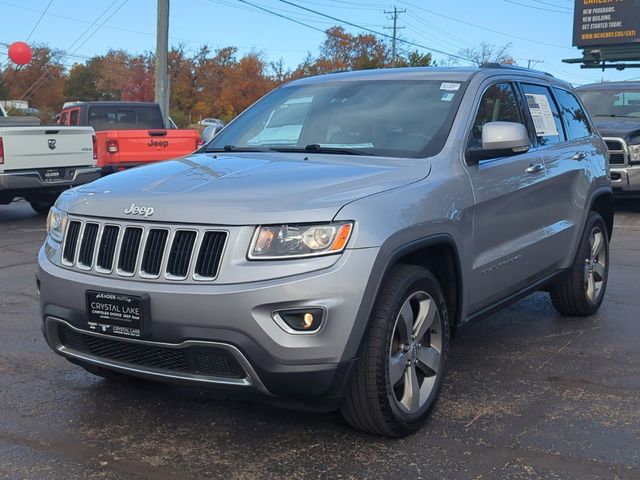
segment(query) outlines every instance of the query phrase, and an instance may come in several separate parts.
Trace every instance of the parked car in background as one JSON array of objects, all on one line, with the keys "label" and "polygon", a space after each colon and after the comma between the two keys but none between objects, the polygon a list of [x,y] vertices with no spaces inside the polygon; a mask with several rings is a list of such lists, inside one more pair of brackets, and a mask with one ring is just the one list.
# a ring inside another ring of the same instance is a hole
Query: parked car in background
[{"label": "parked car in background", "polygon": [[83,184],[100,177],[100,169],[96,166],[95,145],[95,137],[92,127],[64,127],[41,126],[39,119],[25,116],[7,117],[4,109],[0,105],[0,204],[7,204],[17,197],[24,197],[36,212],[46,214],[60,193],[69,187]]},{"label": "parked car in background", "polygon": [[611,176],[614,194],[620,197],[633,197],[640,198],[640,82],[625,81],[623,82],[606,82],[581,86],[576,89],[584,104],[594,121],[596,126],[606,143],[610,154]]},{"label": "parked car in background", "polygon": [[588,316],[598,311],[606,291],[614,211],[605,146],[569,84],[542,73],[515,67],[489,66],[485,68],[412,68],[371,70],[325,75],[293,81],[261,99],[216,135],[199,154],[106,177],[60,197],[52,213],[37,272],[44,335],[53,350],[92,373],[112,379],[132,377],[252,390],[324,409],[339,408],[349,424],[371,433],[399,437],[418,430],[432,410],[443,382],[452,329],[465,322],[482,317],[537,290],[547,290],[556,309],[563,315]]},{"label": "parked car in background", "polygon": [[104,175],[144,164],[181,157],[191,153],[202,145],[199,131],[191,129],[177,129],[165,124],[159,105],[155,103],[139,102],[78,102],[67,105],[58,116],[57,122],[61,125],[84,125],[93,127],[96,133],[98,162]]}]

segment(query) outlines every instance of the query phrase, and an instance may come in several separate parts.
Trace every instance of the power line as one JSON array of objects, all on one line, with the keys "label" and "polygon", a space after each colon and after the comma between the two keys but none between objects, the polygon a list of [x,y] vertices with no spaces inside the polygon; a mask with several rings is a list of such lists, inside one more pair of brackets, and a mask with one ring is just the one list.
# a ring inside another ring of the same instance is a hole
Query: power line
[{"label": "power line", "polygon": [[[335,21],[344,24],[357,28],[382,37],[392,39],[393,37],[387,34],[365,27],[361,25],[338,18],[294,3],[287,0],[278,0],[281,2],[295,7]],[[462,56],[453,54],[417,43],[400,38],[398,38],[397,41],[416,47],[432,51],[451,57],[467,61],[471,61],[470,59]],[[243,1],[245,0],[238,0]]]},{"label": "power line", "polygon": [[520,3],[512,0],[503,0],[504,2],[520,6],[537,10],[550,12],[557,13],[570,14],[571,12],[570,11],[556,10],[546,8],[537,6]]},{"label": "power line", "polygon": [[42,20],[44,16],[53,2],[53,0],[50,0],[49,2],[38,19],[36,23],[27,37],[25,41],[26,42],[28,42],[31,37]]},{"label": "power line", "polygon": [[397,0],[398,2],[413,8],[424,11],[428,13],[460,23],[497,34],[504,36],[529,42],[573,51],[573,48],[541,41],[533,40],[528,38],[506,33],[469,22],[421,7],[405,0]]},{"label": "power line", "polygon": [[[293,22],[311,29],[324,33],[326,33],[326,31],[322,29],[308,24],[292,18],[288,16],[278,13],[263,7],[252,3],[246,0],[237,0],[238,2],[249,5],[255,8],[268,13]],[[214,0],[208,0],[212,2]]]},{"label": "power line", "polygon": [[[48,80],[55,67],[54,65],[46,71],[40,77],[19,99],[29,99],[36,91],[40,89],[44,82],[37,84],[43,79]],[[126,4],[128,0],[124,0],[107,18],[74,49],[71,53],[74,54],[92,37],[99,31],[106,22],[110,19]],[[118,0],[113,0],[109,5],[94,21],[71,45],[68,50],[70,50],[76,43],[80,41],[85,34],[105,15]],[[60,60],[64,59],[64,55],[59,59]],[[33,89],[30,93],[28,92]]]}]

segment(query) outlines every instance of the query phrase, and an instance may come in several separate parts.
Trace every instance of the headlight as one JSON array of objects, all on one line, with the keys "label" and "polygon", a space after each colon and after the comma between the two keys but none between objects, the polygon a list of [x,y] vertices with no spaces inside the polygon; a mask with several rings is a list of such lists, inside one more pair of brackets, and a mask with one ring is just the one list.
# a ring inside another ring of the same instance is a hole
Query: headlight
[{"label": "headlight", "polygon": [[50,209],[47,220],[47,232],[50,238],[56,242],[61,243],[65,233],[68,222],[68,215],[64,212],[54,206]]},{"label": "headlight", "polygon": [[255,231],[249,252],[249,259],[277,259],[316,256],[342,252],[348,242],[353,226],[351,222],[340,223],[295,225],[260,226]]},{"label": "headlight", "polygon": [[629,145],[628,147],[629,151],[629,155],[630,161],[635,162],[640,162],[640,144],[638,145]]}]

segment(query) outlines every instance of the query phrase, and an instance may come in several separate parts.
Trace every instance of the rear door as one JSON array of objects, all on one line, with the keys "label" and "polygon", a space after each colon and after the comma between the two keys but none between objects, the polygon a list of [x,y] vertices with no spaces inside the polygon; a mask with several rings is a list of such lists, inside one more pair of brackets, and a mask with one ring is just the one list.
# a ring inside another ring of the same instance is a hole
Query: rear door
[{"label": "rear door", "polygon": [[[564,139],[560,138],[558,142],[540,146],[549,179],[548,211],[545,227],[548,236],[549,254],[554,256],[556,266],[566,262],[568,246],[572,245],[581,233],[580,228],[587,205],[591,183],[591,162],[595,160],[604,165],[601,140],[595,133],[581,105],[573,93],[563,88],[544,89],[550,100],[558,104],[551,107],[559,110],[564,132]],[[534,91],[529,86],[523,85],[524,91]],[[553,98],[549,95],[553,92]]]},{"label": "rear door", "polygon": [[[467,165],[475,196],[474,221],[473,263],[470,286],[470,309],[477,311],[525,287],[541,274],[540,258],[544,256],[544,227],[546,207],[546,173],[540,153],[534,148],[527,152],[511,156],[480,161],[477,165]],[[475,118],[468,140],[468,147],[480,146],[483,124],[493,121],[506,121],[526,124],[522,99],[514,83],[505,81],[491,84],[485,89],[476,111]]]}]

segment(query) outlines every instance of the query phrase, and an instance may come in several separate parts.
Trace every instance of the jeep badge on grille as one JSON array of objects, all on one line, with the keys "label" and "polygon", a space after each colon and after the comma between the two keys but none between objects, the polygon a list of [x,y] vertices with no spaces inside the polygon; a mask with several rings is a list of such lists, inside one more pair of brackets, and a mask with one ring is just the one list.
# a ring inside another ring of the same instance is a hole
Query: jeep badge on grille
[{"label": "jeep badge on grille", "polygon": [[134,205],[136,204],[132,202],[131,206],[125,209],[124,213],[128,215],[141,215],[146,218],[152,216],[156,210],[152,207],[147,207]]}]

